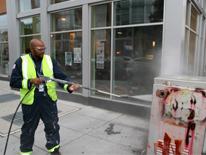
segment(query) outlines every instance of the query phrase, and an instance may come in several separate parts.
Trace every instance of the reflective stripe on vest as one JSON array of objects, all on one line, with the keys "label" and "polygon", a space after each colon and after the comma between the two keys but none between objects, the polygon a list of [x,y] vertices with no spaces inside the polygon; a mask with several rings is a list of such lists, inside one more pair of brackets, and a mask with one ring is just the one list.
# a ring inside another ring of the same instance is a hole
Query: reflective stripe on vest
[{"label": "reflective stripe on vest", "polygon": [[28,152],[20,152],[20,155],[32,155],[32,151]]},{"label": "reflective stripe on vest", "polygon": [[[36,74],[35,65],[30,55],[29,54],[25,54],[27,55],[21,56],[22,62],[22,74],[23,78],[22,85],[22,89],[20,89],[20,94],[21,100],[29,90],[28,91],[27,84],[24,83],[27,83],[29,79],[36,78]],[[46,55],[44,55],[42,61],[42,69],[43,75],[49,77],[53,78],[53,66],[52,61],[50,56]],[[56,83],[51,81],[48,81],[46,84],[47,88],[47,92],[50,98],[54,101],[58,100],[57,99],[56,88]],[[24,104],[29,105],[33,104],[34,98],[34,93],[36,88],[35,88],[26,96],[22,102]]]}]

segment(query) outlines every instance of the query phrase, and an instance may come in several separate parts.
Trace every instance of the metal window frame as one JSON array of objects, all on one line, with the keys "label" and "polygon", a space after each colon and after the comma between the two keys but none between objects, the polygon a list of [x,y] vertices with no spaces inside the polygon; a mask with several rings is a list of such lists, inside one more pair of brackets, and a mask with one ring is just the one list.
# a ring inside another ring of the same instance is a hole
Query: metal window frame
[{"label": "metal window frame", "polygon": [[[42,34],[41,36],[41,24],[42,26],[41,18],[41,14],[35,14],[37,13],[33,14],[29,14],[29,16],[26,12],[25,15],[23,17],[19,18],[18,17],[19,23],[19,27],[20,29],[21,27],[21,21],[22,19],[31,18],[35,16],[39,16],[40,24],[40,32],[38,33],[29,34],[25,35],[21,35],[20,33],[21,33],[19,28],[19,36],[20,39],[28,37],[36,36],[40,36],[41,39]],[[23,49],[21,45],[21,41],[19,41],[20,45],[19,44],[20,50],[20,55],[23,50]],[[34,8],[33,10],[35,10]]]},{"label": "metal window frame", "polygon": [[[65,11],[73,10],[79,8],[81,8],[82,10],[82,22],[83,20],[83,14],[84,16],[83,12],[83,7],[81,6],[77,6],[75,7],[68,8],[66,9],[53,11],[49,13],[50,15],[50,22],[52,20],[51,17],[52,19],[52,14]],[[83,30],[83,25],[82,23],[82,28],[80,29],[64,30],[65,31],[50,31],[50,34],[65,33],[75,32],[79,32]],[[51,30],[51,26],[50,24],[50,28]]]},{"label": "metal window frame", "polygon": [[76,0],[74,1],[68,1],[52,4],[51,3],[48,7],[48,12],[50,12],[63,9],[67,9],[73,7],[81,6],[85,5],[85,6],[92,3],[100,2],[104,2],[106,0]]},{"label": "metal window frame", "polygon": [[[186,57],[183,57],[185,63],[186,71],[188,74],[189,72],[189,54],[190,38],[190,34],[192,33],[196,35],[195,47],[194,56],[194,69],[192,73],[190,74],[194,75],[198,75],[200,71],[199,70],[200,65],[199,62],[201,50],[200,46],[201,46],[199,41],[200,39],[200,32],[202,28],[201,27],[202,25],[200,20],[201,18],[201,14],[200,9],[197,8],[197,5],[194,4],[193,1],[188,0],[188,3],[186,4],[190,5],[186,8],[189,8],[188,13],[189,13],[188,18],[188,24],[187,26],[185,22],[185,30],[187,30],[189,31],[188,38],[184,38],[186,39],[185,42],[186,45],[184,50],[185,54],[182,54]],[[197,19],[196,31],[190,27],[191,21],[191,15],[192,7],[196,10],[198,14]]]},{"label": "metal window frame", "polygon": [[37,36],[41,36],[41,33],[33,33],[35,34],[22,35],[20,35],[20,38],[26,37]]},{"label": "metal window frame", "polygon": [[31,16],[32,16],[36,15],[41,14],[41,8],[35,8],[37,9],[32,9],[27,11],[21,12],[20,11],[17,15],[17,19],[24,18]]},{"label": "metal window frame", "polygon": [[20,1],[22,0],[17,0],[18,2],[18,10],[17,10],[20,15],[22,14],[23,15],[26,13],[32,12],[36,12],[38,10],[39,11],[41,7],[41,0],[39,0],[40,6],[37,8],[32,9],[28,9],[23,11],[20,10]]},{"label": "metal window frame", "polygon": [[60,34],[65,33],[78,32],[82,32],[82,29],[76,29],[75,30],[71,30],[59,31],[55,31],[49,33],[51,34]]},{"label": "metal window frame", "polygon": [[206,43],[205,45],[206,41],[206,18],[204,21],[204,30],[203,34],[204,32],[203,36],[204,36],[202,48],[203,48],[204,57],[203,58],[203,76],[206,76],[206,60],[205,62],[206,56]]},{"label": "metal window frame", "polygon": [[205,59],[204,61],[205,55],[205,51],[204,49],[205,45],[204,47],[205,39],[205,32],[206,20],[204,16],[202,15],[201,14],[200,22],[200,26],[199,41],[200,39],[199,44],[199,51],[197,59],[198,65],[196,66],[197,74],[198,75],[202,76],[204,75],[204,71]]}]

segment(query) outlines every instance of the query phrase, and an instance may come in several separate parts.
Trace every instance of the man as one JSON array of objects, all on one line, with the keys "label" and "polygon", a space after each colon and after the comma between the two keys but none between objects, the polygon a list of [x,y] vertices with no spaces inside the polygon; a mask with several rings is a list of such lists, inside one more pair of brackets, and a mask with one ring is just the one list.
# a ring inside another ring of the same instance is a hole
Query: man
[{"label": "man", "polygon": [[[45,130],[46,140],[47,140],[46,147],[49,153],[54,154],[59,155],[60,141],[58,119],[57,107],[56,103],[57,99],[56,90],[56,86],[55,82],[49,81],[45,82],[39,75],[43,75],[47,77],[52,77],[64,80],[69,80],[67,76],[61,71],[54,60],[51,60],[51,57],[45,54],[45,46],[43,41],[39,39],[32,39],[30,42],[30,48],[31,52],[25,55],[18,58],[13,67],[10,82],[10,86],[13,88],[19,88],[22,102],[23,121],[24,121],[23,125],[21,129],[20,143],[20,147],[21,155],[31,155],[34,141],[34,135],[40,119],[43,121],[45,127],[44,132]],[[70,93],[77,90],[80,86],[77,84],[61,84],[61,86]]]}]

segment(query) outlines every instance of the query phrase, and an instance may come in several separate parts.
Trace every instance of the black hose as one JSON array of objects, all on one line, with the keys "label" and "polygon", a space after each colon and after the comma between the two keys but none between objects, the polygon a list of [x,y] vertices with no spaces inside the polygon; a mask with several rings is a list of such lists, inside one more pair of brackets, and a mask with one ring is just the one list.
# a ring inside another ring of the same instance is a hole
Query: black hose
[{"label": "black hose", "polygon": [[24,99],[35,87],[32,87],[25,95],[21,100],[18,105],[13,115],[10,125],[8,132],[7,139],[5,144],[4,153],[3,155],[6,155],[7,148],[10,134],[13,123],[14,120],[17,112],[19,108],[22,103],[22,102]]}]

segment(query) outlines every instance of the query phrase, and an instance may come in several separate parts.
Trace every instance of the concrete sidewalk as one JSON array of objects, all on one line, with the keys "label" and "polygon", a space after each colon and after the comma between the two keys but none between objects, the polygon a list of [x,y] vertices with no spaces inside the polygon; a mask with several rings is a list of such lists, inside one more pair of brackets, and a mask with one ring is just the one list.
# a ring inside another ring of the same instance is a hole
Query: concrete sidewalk
[{"label": "concrete sidewalk", "polygon": [[[138,155],[145,154],[146,145],[148,136],[148,132],[149,120],[147,119],[106,110],[69,101],[59,100],[58,103],[60,117],[59,121],[60,127],[61,142],[61,146],[60,150],[62,155]],[[0,129],[2,133],[8,130],[9,119],[12,115],[19,101],[18,97],[17,99],[18,92],[11,90],[8,85],[8,82],[4,81],[0,81],[0,103],[1,107],[0,114]],[[16,133],[10,135],[9,143],[7,151],[7,155],[15,155],[19,154],[20,129],[22,122],[21,118],[16,120],[15,119],[14,128]],[[40,123],[36,132],[35,139],[35,144],[33,148],[33,155],[49,155],[46,150],[45,145],[44,127],[42,123]],[[3,154],[4,146],[5,146],[6,136],[0,136],[0,154]],[[19,114],[21,115],[21,110],[19,110]]]}]

